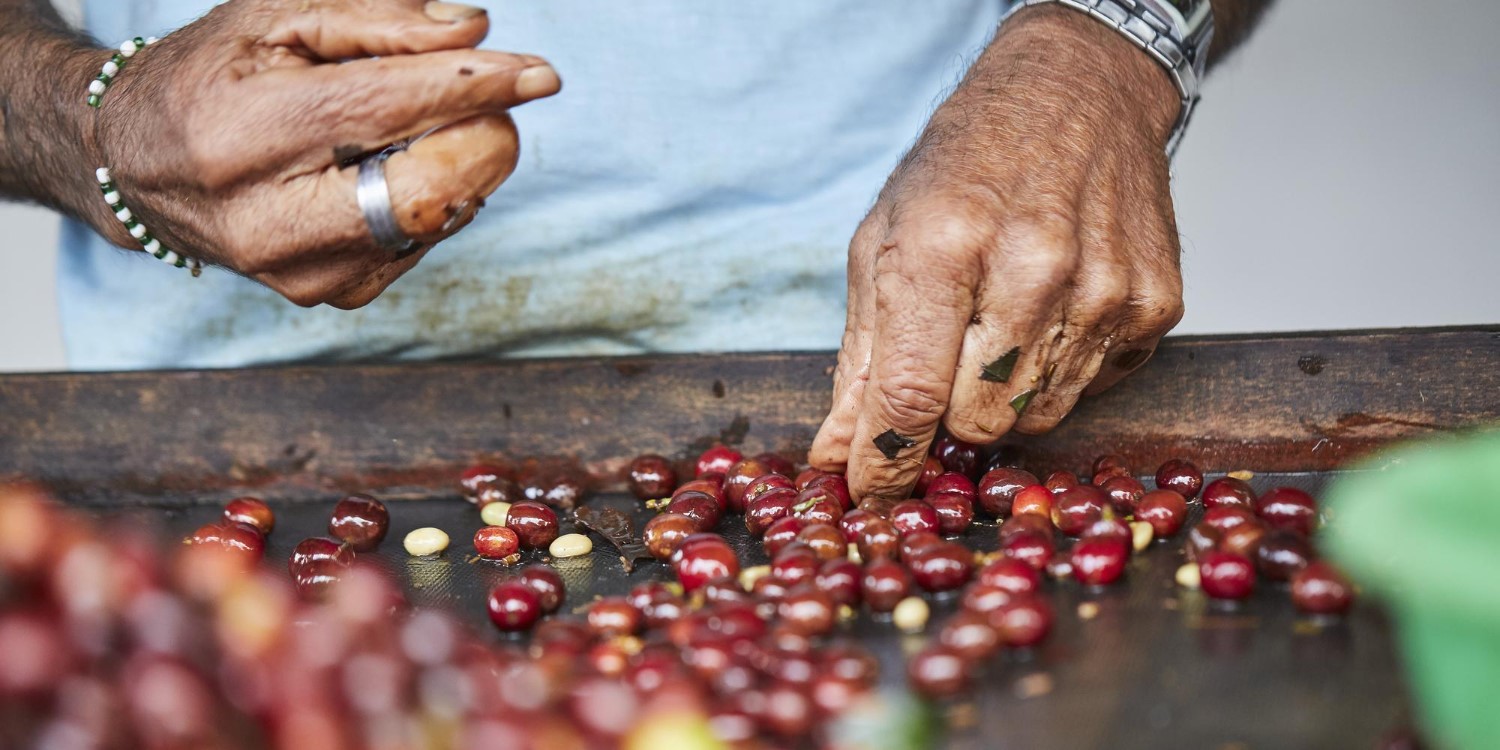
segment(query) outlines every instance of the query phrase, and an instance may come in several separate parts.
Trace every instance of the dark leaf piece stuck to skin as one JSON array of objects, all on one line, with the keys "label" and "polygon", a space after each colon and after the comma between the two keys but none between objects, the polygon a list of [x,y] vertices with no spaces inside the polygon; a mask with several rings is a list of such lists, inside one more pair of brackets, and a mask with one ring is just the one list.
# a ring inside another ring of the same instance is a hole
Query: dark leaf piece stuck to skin
[{"label": "dark leaf piece stuck to skin", "polygon": [[873,442],[887,460],[895,460],[902,449],[909,448],[915,445],[915,440],[896,433],[893,429],[889,429],[875,438]]},{"label": "dark leaf piece stuck to skin", "polygon": [[626,574],[632,572],[636,560],[647,559],[654,559],[648,549],[636,536],[633,524],[629,517],[619,511],[611,509],[600,510],[585,506],[577,509],[574,514],[578,523],[588,529],[604,537],[619,553]]},{"label": "dark leaf piece stuck to skin", "polygon": [[1016,346],[1000,357],[986,365],[981,370],[980,379],[988,382],[1005,383],[1009,381],[1021,352],[1020,347]]},{"label": "dark leaf piece stuck to skin", "polygon": [[1037,389],[1028,389],[1018,394],[1009,401],[1010,405],[1016,412],[1018,416],[1024,413],[1030,402],[1037,392]]}]

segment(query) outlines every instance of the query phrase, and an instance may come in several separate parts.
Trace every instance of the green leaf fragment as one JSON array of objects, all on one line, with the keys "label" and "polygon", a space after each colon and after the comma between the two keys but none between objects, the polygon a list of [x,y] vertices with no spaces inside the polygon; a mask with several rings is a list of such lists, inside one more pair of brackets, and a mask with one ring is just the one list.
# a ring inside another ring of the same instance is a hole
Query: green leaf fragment
[{"label": "green leaf fragment", "polygon": [[914,440],[896,433],[893,429],[889,429],[873,439],[873,443],[888,460],[895,460],[902,449],[909,448],[916,444]]},{"label": "green leaf fragment", "polygon": [[1014,396],[1010,401],[1010,405],[1016,412],[1018,416],[1023,414],[1034,396],[1036,395],[1037,389],[1028,389]]},{"label": "green leaf fragment", "polygon": [[989,382],[1004,383],[1008,382],[1018,361],[1021,351],[1017,345],[1000,357],[986,365],[981,370],[980,379]]}]

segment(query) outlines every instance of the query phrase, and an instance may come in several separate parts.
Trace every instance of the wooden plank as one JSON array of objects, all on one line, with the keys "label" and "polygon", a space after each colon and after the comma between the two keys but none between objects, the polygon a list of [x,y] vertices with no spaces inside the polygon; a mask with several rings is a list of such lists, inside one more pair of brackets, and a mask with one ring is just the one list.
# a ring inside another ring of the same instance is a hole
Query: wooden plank
[{"label": "wooden plank", "polygon": [[[480,457],[555,457],[580,465],[607,486],[630,456],[647,451],[685,457],[716,440],[803,457],[828,406],[832,353],[776,353],[394,365],[310,366],[242,370],[0,376],[0,475],[31,477],[76,500],[141,503],[189,497],[208,502],[249,490],[289,499],[312,499],[361,488],[397,495],[447,491],[461,466]],[[1168,339],[1152,361],[1113,391],[1085,402],[1052,435],[1016,440],[1035,465],[1080,469],[1100,451],[1122,452],[1135,466],[1150,467],[1171,455],[1188,455],[1209,471],[1246,467],[1269,471],[1329,470],[1392,440],[1459,429],[1500,419],[1500,326],[1470,328]]]}]

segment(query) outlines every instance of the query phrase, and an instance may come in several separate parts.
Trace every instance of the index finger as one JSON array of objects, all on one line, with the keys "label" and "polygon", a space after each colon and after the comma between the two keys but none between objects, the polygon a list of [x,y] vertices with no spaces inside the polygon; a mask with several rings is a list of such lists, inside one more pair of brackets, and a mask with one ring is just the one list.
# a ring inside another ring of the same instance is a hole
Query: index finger
[{"label": "index finger", "polygon": [[[279,164],[293,163],[296,171],[320,170],[344,158],[378,150],[385,146],[476,115],[499,112],[560,90],[561,80],[548,62],[535,56],[467,49],[368,59],[294,69],[269,70],[246,79],[241,83],[251,88],[242,98],[244,104],[236,119],[250,127],[279,122],[282,148],[291,150]],[[254,157],[266,164],[279,163],[263,149]],[[258,142],[273,143],[273,139],[257,136]]]},{"label": "index finger", "polygon": [[948,222],[925,225],[919,233],[899,230],[883,248],[875,269],[875,322],[870,375],[849,453],[848,482],[855,497],[905,498],[918,478],[928,449],[948,403],[964,331],[973,309],[972,269],[963,250],[970,246],[964,227]]}]

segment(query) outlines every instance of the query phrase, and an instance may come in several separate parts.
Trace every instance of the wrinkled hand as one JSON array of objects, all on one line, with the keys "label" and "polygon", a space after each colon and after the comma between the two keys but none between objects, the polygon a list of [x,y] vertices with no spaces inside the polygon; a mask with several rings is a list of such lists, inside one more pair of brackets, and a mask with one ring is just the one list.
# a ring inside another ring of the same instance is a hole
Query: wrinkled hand
[{"label": "wrinkled hand", "polygon": [[1176,90],[1156,63],[1117,34],[1074,10],[1041,5],[1016,14],[1004,27],[952,96],[936,111],[918,143],[892,176],[850,243],[848,318],[835,378],[833,409],[814,443],[811,459],[820,468],[846,471],[854,495],[900,497],[910,491],[940,423],[959,439],[988,444],[1012,429],[1029,434],[1053,429],[1084,393],[1101,391],[1143,363],[1182,313],[1179,255],[1164,146],[1179,105]]},{"label": "wrinkled hand", "polygon": [[[558,75],[539,57],[473,50],[488,32],[488,18],[479,8],[418,0],[231,0],[133,58],[106,95],[95,129],[99,162],[110,166],[127,204],[166,246],[257,279],[299,305],[326,303],[348,309],[366,304],[419,261],[425,249],[402,259],[376,247],[356,202],[354,159],[404,139],[435,131],[388,161],[385,169],[399,225],[406,235],[429,247],[467,224],[489,194],[512,173],[518,159],[518,136],[507,109],[559,90]],[[139,248],[106,213],[89,221],[117,245]]]}]

